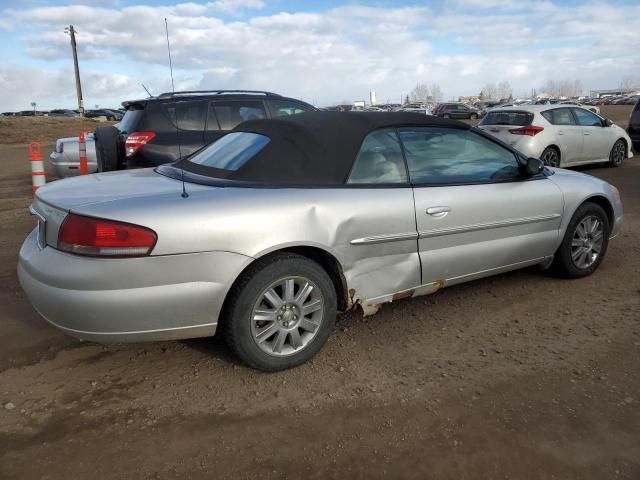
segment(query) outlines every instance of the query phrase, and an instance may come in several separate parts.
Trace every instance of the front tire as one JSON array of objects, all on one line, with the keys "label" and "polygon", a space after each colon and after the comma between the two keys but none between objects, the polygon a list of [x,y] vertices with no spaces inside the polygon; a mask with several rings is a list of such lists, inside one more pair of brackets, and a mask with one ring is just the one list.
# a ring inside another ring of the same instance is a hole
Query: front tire
[{"label": "front tire", "polygon": [[608,245],[610,230],[608,218],[603,208],[594,203],[586,202],[577,209],[568,226],[563,240],[556,253],[552,268],[563,277],[570,278],[580,278],[592,274],[598,267],[604,258]]},{"label": "front tire", "polygon": [[626,143],[620,139],[615,142],[613,146],[609,156],[609,165],[612,167],[620,167],[622,164],[626,156]]},{"label": "front tire", "polygon": [[297,366],[311,359],[325,344],[335,322],[337,306],[336,292],[330,277],[322,267],[315,262],[297,254],[279,253],[257,261],[245,271],[232,290],[225,306],[223,322],[223,334],[229,346],[242,361],[253,368],[265,371],[279,371]]},{"label": "front tire", "polygon": [[540,158],[544,163],[547,166],[559,168],[560,166],[560,154],[555,148],[551,147],[547,147],[543,152],[540,157]]},{"label": "front tire", "polygon": [[470,119],[474,120],[478,118],[478,115],[474,113],[473,113],[470,115]]}]

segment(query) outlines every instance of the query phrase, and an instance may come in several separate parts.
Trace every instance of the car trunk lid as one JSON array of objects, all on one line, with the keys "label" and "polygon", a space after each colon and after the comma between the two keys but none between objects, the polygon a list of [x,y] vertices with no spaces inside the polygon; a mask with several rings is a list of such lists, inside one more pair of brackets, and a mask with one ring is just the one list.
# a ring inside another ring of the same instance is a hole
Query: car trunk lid
[{"label": "car trunk lid", "polygon": [[[131,199],[168,194],[174,194],[178,199],[182,192],[182,185],[180,181],[157,173],[152,169],[137,169],[80,176],[52,182],[38,189],[30,210],[37,222],[38,228],[38,240],[41,247],[47,245],[57,246],[57,238],[60,227],[69,212],[77,208],[125,199]],[[204,185],[189,184],[187,190],[192,193],[212,188]]]},{"label": "car trunk lid", "polygon": [[[52,182],[38,189],[36,196],[38,200],[61,210],[68,211],[76,207],[92,204],[107,202],[127,198],[148,196],[174,192],[179,196],[183,188],[180,181],[157,173],[152,169],[137,169],[96,174],[78,177]],[[206,188],[202,186],[189,184],[190,190]]]}]

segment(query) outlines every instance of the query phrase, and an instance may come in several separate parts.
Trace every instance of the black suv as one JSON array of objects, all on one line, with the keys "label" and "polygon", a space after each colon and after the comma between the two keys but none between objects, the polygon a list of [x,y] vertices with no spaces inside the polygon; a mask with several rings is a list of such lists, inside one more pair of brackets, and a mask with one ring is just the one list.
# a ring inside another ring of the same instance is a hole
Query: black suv
[{"label": "black suv", "polygon": [[190,154],[217,139],[240,123],[247,120],[281,116],[316,110],[313,106],[298,100],[281,96],[275,93],[260,91],[216,90],[212,91],[190,91],[166,93],[142,100],[128,101],[121,103],[126,111],[122,121],[116,126],[101,126],[95,132],[98,171],[108,171],[128,168],[151,167],[171,162]]},{"label": "black suv", "polygon": [[479,111],[461,103],[444,103],[437,106],[432,113],[435,116],[443,118],[464,119],[476,119],[480,117],[480,113]]},{"label": "black suv", "polygon": [[637,152],[640,152],[640,99],[638,99],[629,117],[627,132],[632,141],[634,150]]}]

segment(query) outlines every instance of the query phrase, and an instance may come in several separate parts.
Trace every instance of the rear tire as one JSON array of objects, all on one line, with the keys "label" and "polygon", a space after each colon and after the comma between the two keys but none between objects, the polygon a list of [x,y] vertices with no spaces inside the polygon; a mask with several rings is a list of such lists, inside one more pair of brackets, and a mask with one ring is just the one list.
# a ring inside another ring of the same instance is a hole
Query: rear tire
[{"label": "rear tire", "polygon": [[616,168],[621,166],[626,156],[627,151],[626,150],[626,145],[623,140],[619,139],[614,144],[610,153],[609,158],[609,166]]},{"label": "rear tire", "polygon": [[544,163],[547,166],[559,168],[561,164],[560,153],[553,147],[547,147],[541,154],[540,158]]},{"label": "rear tire", "polygon": [[478,118],[478,115],[474,113],[473,113],[470,115],[470,119],[474,120]]},{"label": "rear tire", "polygon": [[605,256],[608,245],[610,230],[608,218],[603,208],[594,203],[586,202],[579,207],[574,214],[568,226],[562,242],[556,253],[552,267],[555,272],[566,278],[580,278],[592,274],[598,267]]},{"label": "rear tire", "polygon": [[325,344],[334,325],[337,307],[336,292],[333,283],[325,270],[314,261],[296,254],[279,253],[254,263],[244,272],[231,291],[225,305],[222,322],[222,331],[227,343],[233,352],[245,363],[251,367],[265,371],[279,371],[297,366],[311,359]]},{"label": "rear tire", "polygon": [[119,170],[118,147],[118,143],[120,139],[120,133],[118,129],[112,126],[100,126],[96,128],[94,135],[98,172],[104,172]]}]

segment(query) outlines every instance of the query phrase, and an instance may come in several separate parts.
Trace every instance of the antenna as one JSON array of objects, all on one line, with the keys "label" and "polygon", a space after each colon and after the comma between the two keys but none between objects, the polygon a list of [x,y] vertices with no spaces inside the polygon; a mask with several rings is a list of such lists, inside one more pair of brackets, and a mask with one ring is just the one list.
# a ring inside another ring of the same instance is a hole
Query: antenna
[{"label": "antenna", "polygon": [[172,87],[172,91],[175,91],[174,80],[173,75],[171,54],[169,37],[168,28],[168,24],[166,16],[165,18],[165,27],[167,43],[168,51],[169,62],[171,79]]},{"label": "antenna", "polygon": [[140,85],[142,86],[149,96],[150,97],[152,97],[153,96],[149,90],[145,85],[141,83]]},{"label": "antenna", "polygon": [[[172,87],[172,91],[175,91],[174,81],[173,74],[171,53],[168,29],[168,24],[166,16],[165,19],[165,27],[167,43],[168,53]],[[178,121],[178,110],[174,106],[175,122],[177,132],[178,148],[179,159],[182,160],[180,137],[180,129]],[[187,194],[184,178],[184,169],[180,165],[181,174],[182,190],[181,194],[182,198],[188,198],[188,192]]]}]

